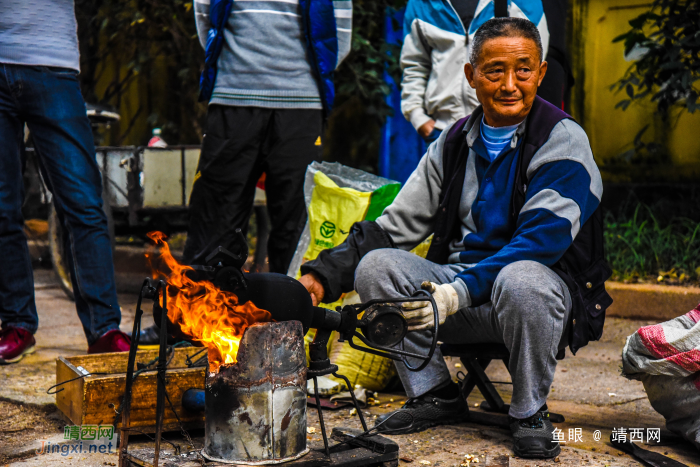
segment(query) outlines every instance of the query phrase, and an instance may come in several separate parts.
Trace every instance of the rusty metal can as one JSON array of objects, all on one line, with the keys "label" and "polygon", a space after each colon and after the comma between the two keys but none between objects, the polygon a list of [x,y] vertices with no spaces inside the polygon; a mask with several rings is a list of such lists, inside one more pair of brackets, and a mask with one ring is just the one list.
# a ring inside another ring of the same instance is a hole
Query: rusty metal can
[{"label": "rusty metal can", "polygon": [[247,328],[241,340],[236,364],[221,365],[218,372],[207,372],[205,390],[205,443],[201,454],[210,461],[249,465],[276,464],[300,458],[309,451],[306,445],[306,365],[302,325],[298,320],[272,323],[261,323]]}]

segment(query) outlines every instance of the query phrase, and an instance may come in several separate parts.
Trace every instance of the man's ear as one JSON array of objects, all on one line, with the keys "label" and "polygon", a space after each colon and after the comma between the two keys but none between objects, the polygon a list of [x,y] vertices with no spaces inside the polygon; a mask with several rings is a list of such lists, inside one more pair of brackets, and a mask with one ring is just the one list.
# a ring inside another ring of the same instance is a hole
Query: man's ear
[{"label": "man's ear", "polygon": [[475,78],[474,80],[475,71],[471,63],[467,62],[464,67],[464,71],[466,78],[469,83],[470,86],[475,89]]},{"label": "man's ear", "polygon": [[540,66],[540,73],[538,83],[538,87],[540,86],[546,73],[548,67],[548,63],[545,61],[543,61]]}]

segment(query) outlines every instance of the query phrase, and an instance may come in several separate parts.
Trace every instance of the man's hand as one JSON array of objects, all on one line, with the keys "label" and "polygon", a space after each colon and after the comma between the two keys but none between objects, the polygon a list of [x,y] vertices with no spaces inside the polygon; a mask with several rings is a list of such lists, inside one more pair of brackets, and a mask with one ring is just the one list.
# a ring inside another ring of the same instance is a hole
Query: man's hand
[{"label": "man's hand", "polygon": [[426,138],[431,134],[434,129],[435,125],[435,121],[431,119],[419,127],[417,131],[420,136],[425,139]]},{"label": "man's hand", "polygon": [[[442,325],[445,321],[447,317],[457,312],[459,305],[459,300],[458,295],[454,288],[448,284],[438,284],[427,281],[423,281],[420,288],[431,293],[438,309],[439,319],[439,324]],[[429,301],[417,301],[415,302],[405,302],[401,305],[405,316],[409,326],[407,330],[412,331],[434,328],[434,316],[432,305]]]},{"label": "man's hand", "polygon": [[317,306],[322,300],[324,296],[325,292],[323,287],[321,283],[313,272],[306,274],[299,279],[300,283],[306,288],[310,295],[312,300],[313,306]]}]

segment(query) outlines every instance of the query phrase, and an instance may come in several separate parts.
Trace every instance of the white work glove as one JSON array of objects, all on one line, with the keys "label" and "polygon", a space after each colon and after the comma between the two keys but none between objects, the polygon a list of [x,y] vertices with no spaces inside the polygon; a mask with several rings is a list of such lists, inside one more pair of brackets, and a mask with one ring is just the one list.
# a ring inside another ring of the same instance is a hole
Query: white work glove
[{"label": "white work glove", "polygon": [[[424,280],[421,285],[421,289],[431,293],[438,309],[439,319],[439,324],[442,325],[445,321],[447,317],[457,312],[459,307],[459,298],[455,289],[450,284],[438,284]],[[402,308],[404,316],[408,323],[408,331],[416,331],[426,329],[434,328],[434,316],[432,305],[429,301],[402,302]]]}]

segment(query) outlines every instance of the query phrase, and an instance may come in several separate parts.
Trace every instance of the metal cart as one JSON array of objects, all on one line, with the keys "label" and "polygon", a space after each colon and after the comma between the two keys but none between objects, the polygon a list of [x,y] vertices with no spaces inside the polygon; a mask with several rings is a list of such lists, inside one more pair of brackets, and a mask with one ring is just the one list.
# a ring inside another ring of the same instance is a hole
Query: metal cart
[{"label": "metal cart", "polygon": [[[113,247],[117,236],[144,236],[148,231],[159,230],[168,234],[187,230],[187,209],[199,158],[200,146],[181,145],[164,148],[132,147],[98,147],[96,156],[103,178],[103,200]],[[49,217],[49,244],[52,264],[62,288],[72,300],[73,294],[69,271],[66,263],[61,228],[52,202]],[[266,247],[269,225],[266,212],[264,191],[256,188],[255,207],[257,226],[258,247],[255,252],[254,269],[262,271],[266,256]]]}]

